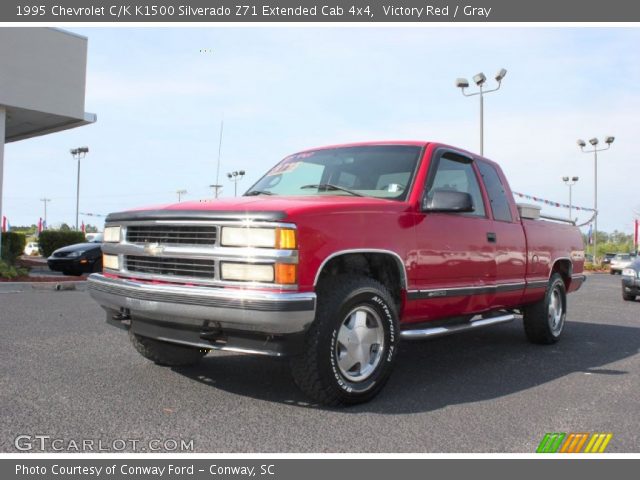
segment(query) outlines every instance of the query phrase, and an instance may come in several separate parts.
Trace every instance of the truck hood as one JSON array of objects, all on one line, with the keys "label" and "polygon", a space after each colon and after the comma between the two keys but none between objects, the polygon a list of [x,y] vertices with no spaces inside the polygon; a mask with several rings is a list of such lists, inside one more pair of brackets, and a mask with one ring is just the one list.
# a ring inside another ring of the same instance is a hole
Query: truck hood
[{"label": "truck hood", "polygon": [[291,220],[302,215],[324,214],[332,212],[338,213],[391,212],[400,212],[408,210],[408,203],[368,197],[360,197],[340,195],[306,196],[262,196],[184,202],[172,204],[151,206],[124,212],[112,213],[107,218],[107,222],[131,220],[141,220],[147,218],[180,218],[188,217],[197,219],[251,217],[262,220]]}]

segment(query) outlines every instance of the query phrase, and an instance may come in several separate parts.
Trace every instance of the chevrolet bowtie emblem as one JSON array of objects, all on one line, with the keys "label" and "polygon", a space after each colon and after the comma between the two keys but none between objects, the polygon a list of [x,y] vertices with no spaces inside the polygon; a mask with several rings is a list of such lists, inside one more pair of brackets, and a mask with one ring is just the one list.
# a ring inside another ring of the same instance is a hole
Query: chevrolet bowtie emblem
[{"label": "chevrolet bowtie emblem", "polygon": [[162,254],[164,252],[165,248],[158,243],[153,243],[151,244],[145,244],[144,248],[144,252],[149,255],[152,256],[158,256]]}]

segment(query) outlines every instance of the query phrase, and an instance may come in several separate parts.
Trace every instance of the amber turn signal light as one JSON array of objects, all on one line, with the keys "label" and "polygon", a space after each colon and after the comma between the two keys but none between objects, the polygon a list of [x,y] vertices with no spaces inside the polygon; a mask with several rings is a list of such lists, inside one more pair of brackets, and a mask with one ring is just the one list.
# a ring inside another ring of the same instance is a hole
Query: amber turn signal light
[{"label": "amber turn signal light", "polygon": [[288,228],[276,228],[276,249],[293,249],[297,248],[296,230]]},{"label": "amber turn signal light", "polygon": [[293,264],[275,263],[275,283],[278,284],[291,285],[296,283],[297,279],[297,265]]}]

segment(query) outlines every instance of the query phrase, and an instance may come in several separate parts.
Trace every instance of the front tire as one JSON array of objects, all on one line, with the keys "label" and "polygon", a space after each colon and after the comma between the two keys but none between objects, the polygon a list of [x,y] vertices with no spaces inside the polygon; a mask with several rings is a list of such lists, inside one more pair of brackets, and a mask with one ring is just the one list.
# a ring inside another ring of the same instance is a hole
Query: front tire
[{"label": "front tire", "polygon": [[317,402],[327,405],[354,404],[366,402],[378,394],[388,379],[397,354],[399,336],[398,315],[390,294],[382,284],[370,278],[350,275],[341,275],[323,283],[318,289],[318,301],[316,318],[306,335],[304,353],[291,359],[291,369],[294,380],[302,391]]},{"label": "front tire", "polygon": [[623,286],[622,297],[624,301],[634,301],[636,297],[637,296],[633,294],[629,294],[624,291],[624,287]]},{"label": "front tire", "polygon": [[567,302],[565,285],[561,276],[556,273],[551,276],[544,299],[534,304],[528,306],[524,308],[524,327],[527,338],[530,342],[538,344],[552,344],[557,342],[563,330],[566,317]]},{"label": "front tire", "polygon": [[144,357],[159,365],[174,367],[184,366],[188,366],[196,364],[208,353],[208,350],[178,345],[166,342],[159,341],[151,338],[138,335],[129,330],[129,337],[131,342],[137,351]]}]

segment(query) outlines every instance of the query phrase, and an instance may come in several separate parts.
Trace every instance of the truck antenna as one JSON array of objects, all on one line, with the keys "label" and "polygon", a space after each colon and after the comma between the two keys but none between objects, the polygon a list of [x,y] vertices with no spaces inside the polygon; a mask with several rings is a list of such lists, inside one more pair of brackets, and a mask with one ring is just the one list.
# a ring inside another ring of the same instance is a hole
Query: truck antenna
[{"label": "truck antenna", "polygon": [[219,190],[220,190],[219,175],[220,170],[221,152],[223,133],[224,118],[222,118],[220,126],[219,145],[217,164],[216,174],[215,191],[215,195],[216,200],[218,198]]}]

